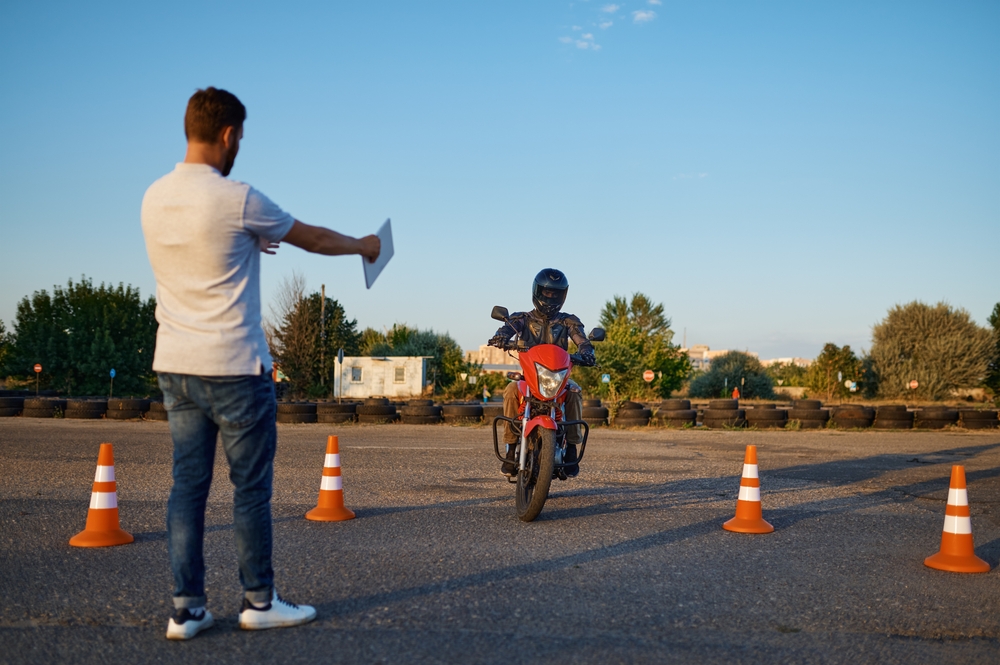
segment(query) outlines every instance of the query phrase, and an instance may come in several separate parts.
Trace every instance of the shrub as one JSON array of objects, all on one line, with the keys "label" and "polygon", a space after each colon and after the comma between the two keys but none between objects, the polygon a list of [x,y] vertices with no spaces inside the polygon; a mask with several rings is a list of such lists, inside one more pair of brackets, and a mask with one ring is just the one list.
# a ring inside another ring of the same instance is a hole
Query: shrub
[{"label": "shrub", "polygon": [[844,381],[848,380],[857,382],[859,389],[863,390],[867,375],[864,364],[855,354],[848,344],[841,348],[832,343],[827,343],[820,354],[810,366],[806,374],[805,384],[810,390],[812,394],[817,396],[822,395],[828,400],[835,397],[847,398],[852,395],[849,388],[844,385]]},{"label": "shrub", "polygon": [[691,381],[689,392],[692,397],[711,398],[730,397],[733,388],[740,388],[741,399],[769,399],[774,397],[773,381],[757,358],[746,353],[736,351],[732,351],[714,359],[709,369]]},{"label": "shrub", "polygon": [[[887,317],[873,327],[873,343],[871,355],[879,383],[879,395],[885,399],[903,396],[925,399],[941,399],[947,397],[952,390],[979,386],[986,379],[990,362],[996,349],[995,333],[975,325],[966,309],[954,309],[945,303],[930,306],[921,302],[915,301],[905,305],[898,305],[889,310]],[[912,380],[918,380],[919,388],[911,391],[908,384]]]}]

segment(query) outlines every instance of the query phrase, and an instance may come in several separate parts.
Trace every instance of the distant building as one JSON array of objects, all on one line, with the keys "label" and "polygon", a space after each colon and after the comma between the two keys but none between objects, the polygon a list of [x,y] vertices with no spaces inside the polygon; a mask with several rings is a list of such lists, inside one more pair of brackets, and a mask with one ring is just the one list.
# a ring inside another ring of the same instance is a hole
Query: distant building
[{"label": "distant building", "polygon": [[340,373],[335,376],[334,395],[352,398],[365,398],[374,396],[395,397],[401,398],[421,396],[433,384],[433,378],[428,376],[427,368],[430,357],[388,357],[345,357]]},{"label": "distant building", "polygon": [[497,372],[520,371],[520,366],[517,360],[518,355],[516,351],[507,352],[495,347],[487,345],[481,345],[478,350],[465,352],[465,358],[466,362],[481,364],[484,372]]},{"label": "distant building", "polygon": [[[680,351],[687,354],[691,363],[692,369],[703,371],[710,369],[712,361],[716,358],[730,352],[730,350],[720,350],[712,351],[708,345],[694,345],[689,348],[681,348]],[[758,357],[757,353],[746,351],[743,352],[753,357]]]},{"label": "distant building", "polygon": [[762,365],[765,367],[775,364],[795,365],[802,368],[807,368],[812,364],[812,360],[798,357],[786,357],[784,358],[777,358],[765,360],[761,360]]}]

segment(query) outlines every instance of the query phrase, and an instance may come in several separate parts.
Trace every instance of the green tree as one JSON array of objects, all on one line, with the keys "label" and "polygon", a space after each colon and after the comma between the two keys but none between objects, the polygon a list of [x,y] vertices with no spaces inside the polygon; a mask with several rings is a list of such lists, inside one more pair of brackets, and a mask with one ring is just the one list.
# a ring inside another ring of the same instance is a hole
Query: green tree
[{"label": "green tree", "polygon": [[853,394],[843,383],[848,380],[864,383],[864,368],[862,362],[851,349],[849,345],[839,347],[832,343],[826,343],[819,355],[810,366],[807,372],[805,384],[813,395],[822,395],[828,400],[837,397],[842,399],[848,398]]},{"label": "green tree", "polygon": [[738,351],[731,351],[713,359],[708,370],[694,378],[690,384],[689,392],[692,397],[709,398],[729,398],[734,388],[739,388],[741,399],[769,399],[774,397],[773,381],[757,357]]},{"label": "green tree", "polygon": [[[690,361],[672,341],[674,335],[662,304],[655,304],[643,293],[634,293],[630,301],[620,295],[605,304],[599,320],[606,333],[606,341],[594,344],[598,368],[574,368],[574,378],[581,386],[585,393],[611,399],[654,399],[667,397],[681,386],[690,372]],[[648,383],[642,378],[646,369],[654,372],[654,380]],[[610,375],[610,383],[603,383],[600,376],[606,373]],[[570,352],[576,352],[575,346],[571,345]]]},{"label": "green tree", "polygon": [[361,346],[361,336],[356,330],[357,322],[347,318],[344,308],[338,301],[328,297],[324,300],[320,293],[316,292],[307,296],[301,295],[284,314],[279,326],[272,331],[270,337],[272,354],[289,382],[292,396],[324,397],[332,394],[337,368],[336,360],[339,349],[344,349],[345,355],[352,356],[359,354]]},{"label": "green tree", "polygon": [[[466,362],[461,348],[456,341],[446,333],[437,333],[432,330],[419,330],[403,324],[394,324],[392,328],[384,332],[369,328],[361,333],[361,354],[369,356],[431,356],[427,368],[429,379],[434,382],[435,393],[447,394],[449,390],[460,387],[463,392],[475,393],[476,387],[457,386],[461,374],[478,374],[482,371],[479,365]],[[481,392],[481,385],[477,390]]]},{"label": "green tree", "polygon": [[40,386],[75,394],[107,394],[111,368],[116,370],[115,393],[143,395],[155,391],[155,379],[152,368],[156,329],[154,297],[142,302],[138,289],[120,284],[116,287],[103,284],[95,288],[91,280],[83,276],[80,282],[69,281],[66,288],[55,286],[51,295],[44,290],[22,299],[17,308],[12,341],[4,361],[4,373],[25,381],[34,379],[32,368],[35,363],[43,364]]},{"label": "green tree", "polygon": [[0,369],[5,368],[5,360],[10,351],[11,343],[11,335],[6,330],[6,328],[2,320],[0,320]]},{"label": "green tree", "polygon": [[766,366],[765,371],[775,384],[782,386],[800,387],[805,385],[805,380],[807,369],[792,362],[786,363],[776,362]]},{"label": "green tree", "polygon": [[994,343],[992,357],[988,365],[986,378],[984,382],[986,387],[993,391],[994,400],[1000,403],[1000,303],[997,303],[989,317],[988,321],[993,330]]},{"label": "green tree", "polygon": [[[933,306],[916,301],[903,305],[898,305],[889,310],[887,317],[873,327],[873,345],[870,352],[879,381],[879,395],[884,398],[909,397],[938,400],[948,397],[952,390],[980,386],[987,376],[990,362],[996,349],[995,333],[976,324],[965,309],[955,309],[943,302]],[[910,390],[908,386],[912,379],[918,382],[917,390]]]}]

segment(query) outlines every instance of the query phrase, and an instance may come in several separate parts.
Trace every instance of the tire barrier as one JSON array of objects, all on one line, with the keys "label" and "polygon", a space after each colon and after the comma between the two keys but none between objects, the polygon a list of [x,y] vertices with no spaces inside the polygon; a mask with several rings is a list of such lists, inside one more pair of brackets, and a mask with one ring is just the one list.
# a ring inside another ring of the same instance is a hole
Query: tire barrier
[{"label": "tire barrier", "polygon": [[582,419],[587,423],[589,427],[600,427],[608,424],[609,408],[601,406],[601,400],[584,400],[582,411]]},{"label": "tire barrier", "polygon": [[787,413],[787,421],[797,421],[800,429],[814,429],[825,428],[830,418],[830,410],[821,408],[822,404],[820,400],[794,400],[792,407]]},{"label": "tire barrier", "polygon": [[960,420],[961,426],[967,429],[991,429],[1000,427],[1000,420],[998,420],[998,411],[994,410],[960,410]]},{"label": "tire barrier", "polygon": [[614,417],[610,422],[611,425],[617,427],[643,427],[648,426],[652,414],[652,410],[644,407],[641,403],[627,401],[621,403]]},{"label": "tire barrier", "polygon": [[0,397],[0,417],[11,417],[21,415],[24,407],[25,398],[21,397]]},{"label": "tire barrier", "polygon": [[437,424],[443,422],[441,406],[434,406],[432,400],[413,400],[403,409],[401,414],[403,423],[416,425]]},{"label": "tire barrier", "polygon": [[358,423],[373,424],[385,424],[394,422],[399,420],[400,416],[395,406],[390,404],[386,398],[371,398],[356,407],[357,419]]},{"label": "tire barrier", "polygon": [[849,429],[870,428],[875,417],[875,409],[871,407],[867,407],[859,405],[846,405],[835,407],[832,411],[830,420],[837,428],[844,429]]},{"label": "tire barrier", "polygon": [[65,413],[67,405],[67,400],[63,399],[39,398],[25,398],[22,413],[22,417],[47,418],[62,417]]},{"label": "tire barrier", "polygon": [[767,429],[784,428],[787,423],[787,411],[777,409],[775,404],[764,404],[762,405],[756,405],[752,408],[746,410],[746,421],[748,426],[760,429]]},{"label": "tire barrier", "polygon": [[317,407],[316,403],[304,402],[278,402],[276,410],[276,422],[288,424],[303,423],[316,423],[318,419],[317,416]]},{"label": "tire barrier", "polygon": [[317,410],[317,423],[351,423],[355,421],[356,417],[356,411],[358,404],[354,402],[339,403],[335,402],[319,402],[316,404]]},{"label": "tire barrier", "polygon": [[746,410],[738,408],[738,400],[732,399],[710,400],[707,410],[704,410],[702,417],[702,425],[708,428],[746,427]]},{"label": "tire barrier", "polygon": [[114,398],[108,400],[107,405],[106,418],[120,420],[141,419],[144,413],[148,411],[150,407],[150,400],[146,399],[124,398]]},{"label": "tire barrier", "polygon": [[165,406],[162,401],[150,401],[149,407],[148,411],[143,415],[146,420],[167,421],[168,419],[167,413],[165,409]]},{"label": "tire barrier", "polygon": [[106,400],[89,399],[68,399],[66,402],[66,409],[63,416],[68,419],[99,419],[104,417],[106,413],[108,404]]},{"label": "tire barrier", "polygon": [[483,414],[483,407],[479,404],[447,404],[442,407],[443,418],[445,423],[454,424],[468,424],[481,422]]},{"label": "tire barrier", "polygon": [[942,406],[931,406],[929,407],[924,407],[914,413],[914,428],[925,429],[941,429],[958,423],[959,410]]},{"label": "tire barrier", "polygon": [[906,405],[885,405],[876,407],[876,416],[872,426],[876,429],[912,429],[914,420],[914,416],[913,412],[908,411]]},{"label": "tire barrier", "polygon": [[696,426],[697,422],[697,411],[692,409],[690,400],[684,399],[666,399],[661,402],[652,421],[654,425],[669,427],[673,428],[692,427]]}]

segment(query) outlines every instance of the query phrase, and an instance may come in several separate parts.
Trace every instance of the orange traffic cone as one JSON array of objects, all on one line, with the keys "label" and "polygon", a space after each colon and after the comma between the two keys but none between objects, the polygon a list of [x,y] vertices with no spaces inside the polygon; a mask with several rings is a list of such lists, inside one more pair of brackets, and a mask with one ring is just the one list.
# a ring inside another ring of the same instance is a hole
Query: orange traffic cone
[{"label": "orange traffic cone", "polygon": [[338,437],[334,435],[329,435],[328,440],[322,479],[317,507],[307,512],[305,516],[308,520],[321,521],[343,521],[353,519],[356,515],[344,506]]},{"label": "orange traffic cone", "polygon": [[120,528],[116,489],[113,450],[112,443],[101,443],[98,462],[85,529],[70,539],[69,544],[78,547],[99,547],[119,545],[133,542],[133,536]]},{"label": "orange traffic cone", "polygon": [[760,488],[756,450],[756,445],[747,445],[746,450],[742,476],[735,517],[722,525],[724,529],[735,532],[759,534],[774,532],[774,527],[762,518],[762,510],[760,500]]},{"label": "orange traffic cone", "polygon": [[940,570],[953,572],[972,573],[989,572],[990,564],[975,556],[964,466],[953,465],[940,550],[937,554],[924,559],[925,566]]}]

